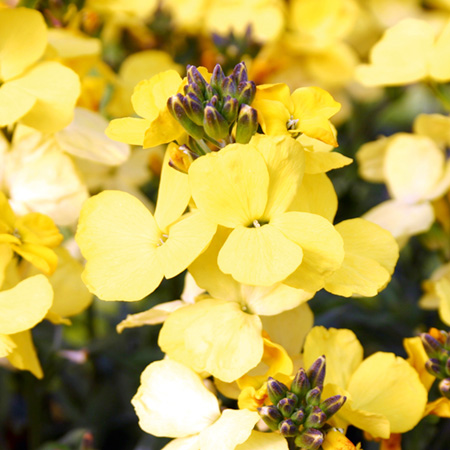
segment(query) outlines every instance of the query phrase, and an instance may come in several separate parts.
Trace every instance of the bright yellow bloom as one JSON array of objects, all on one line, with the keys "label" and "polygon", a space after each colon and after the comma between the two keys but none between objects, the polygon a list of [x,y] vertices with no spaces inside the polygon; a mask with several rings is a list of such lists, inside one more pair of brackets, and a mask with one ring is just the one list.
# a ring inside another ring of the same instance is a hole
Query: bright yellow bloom
[{"label": "bright yellow bloom", "polygon": [[325,355],[327,362],[327,369],[324,385],[325,396],[340,394],[347,397],[346,403],[330,421],[336,426],[344,428],[351,424],[369,433],[374,437],[389,438],[391,433],[403,433],[413,428],[422,417],[427,399],[427,392],[420,380],[418,374],[405,360],[390,353],[378,352],[363,360],[363,348],[352,331],[348,330],[326,329],[322,327],[315,327],[307,336],[304,349],[304,365],[309,366],[318,356]]},{"label": "bright yellow bloom", "polygon": [[[290,274],[299,284],[307,278],[317,280],[316,284],[322,285],[323,276],[337,269],[344,258],[342,239],[330,223],[319,215],[295,211],[287,211],[296,194],[302,179],[304,167],[302,146],[291,138],[283,136],[275,137],[255,135],[249,145],[233,144],[218,152],[209,154],[194,161],[189,170],[189,177],[192,195],[197,206],[212,222],[233,229],[218,254],[218,264],[221,270],[241,283],[262,286],[269,286],[286,279]],[[317,290],[295,285],[310,292]]]},{"label": "bright yellow bloom", "polygon": [[450,22],[446,24],[441,33],[437,36],[432,26],[424,21],[410,18],[403,20],[386,31],[382,38],[371,50],[370,59],[371,63],[359,66],[356,73],[357,79],[362,83],[369,86],[400,85],[408,84],[431,78],[439,82],[445,82],[450,80],[450,58],[448,52],[448,48],[450,44]]},{"label": "bright yellow bloom", "polygon": [[337,113],[340,109],[341,105],[333,99],[329,93],[318,87],[306,87],[297,89],[291,94],[288,86],[280,83],[257,86],[256,95],[252,105],[258,112],[258,119],[265,134],[272,136],[289,135],[296,138],[301,132],[312,138],[318,139],[333,146],[337,146],[335,131],[328,119]]},{"label": "bright yellow bloom", "polygon": [[429,280],[423,281],[422,286],[425,292],[420,301],[420,306],[425,309],[438,309],[441,320],[446,324],[450,326],[450,263],[447,263],[434,271]]},{"label": "bright yellow bloom", "polygon": [[81,214],[76,239],[87,262],[83,278],[90,291],[102,299],[132,301],[139,300],[152,292],[157,288],[164,277],[171,278],[182,272],[208,245],[216,230],[216,225],[211,222],[199,211],[183,215],[190,198],[187,176],[178,172],[169,166],[166,159],[164,166],[155,214],[151,214],[141,202],[129,194],[118,191],[105,191],[89,199],[84,205]]},{"label": "bright yellow bloom", "polygon": [[118,119],[111,121],[105,133],[111,138],[118,141],[135,145],[140,145],[147,148],[170,142],[178,139],[186,133],[183,128],[173,117],[167,107],[167,100],[178,92],[182,84],[182,80],[179,74],[174,70],[168,70],[154,76],[148,80],[141,81],[135,88],[131,99],[134,110],[141,118],[136,118],[130,117]]},{"label": "bright yellow bloom", "polygon": [[182,364],[169,360],[153,362],[145,369],[141,376],[141,384],[132,401],[139,419],[139,424],[144,431],[155,435],[177,438],[166,446],[165,450],[181,450],[187,448],[191,450],[288,450],[287,441],[279,435],[271,433],[263,433],[252,430],[260,418],[258,413],[244,409],[240,410],[225,409],[221,414],[217,399],[205,386],[199,376]]},{"label": "bright yellow bloom", "polygon": [[78,77],[72,70],[55,62],[44,62],[34,65],[42,56],[47,45],[47,29],[43,18],[39,12],[26,8],[0,9],[0,88],[0,127],[12,125],[19,120],[24,124],[46,132],[51,132],[63,128],[72,120],[73,108],[80,92],[80,85]]},{"label": "bright yellow bloom", "polygon": [[21,217],[16,217],[9,204],[7,199],[4,194],[0,192],[0,244],[6,244],[16,253],[31,263],[46,274],[53,273],[57,265],[57,257],[55,253],[51,248],[58,246],[62,242],[63,237],[51,219],[43,214],[37,213],[30,213]]},{"label": "bright yellow bloom", "polygon": [[52,304],[53,292],[50,284],[44,275],[36,275],[21,282],[11,289],[0,291],[0,308],[1,312],[0,319],[0,357],[7,357],[11,364],[19,369],[30,370],[37,378],[42,378],[43,374],[32,343],[30,329],[43,320]]}]

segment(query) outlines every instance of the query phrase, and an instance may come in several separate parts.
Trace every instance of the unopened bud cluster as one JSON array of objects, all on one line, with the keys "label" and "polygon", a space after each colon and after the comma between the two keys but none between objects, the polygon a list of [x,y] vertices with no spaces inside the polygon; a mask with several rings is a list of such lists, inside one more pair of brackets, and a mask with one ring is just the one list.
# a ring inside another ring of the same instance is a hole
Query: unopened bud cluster
[{"label": "unopened bud cluster", "polygon": [[262,407],[258,409],[260,415],[266,424],[273,430],[279,430],[281,434],[287,438],[294,438],[295,446],[307,450],[318,450],[324,441],[325,432],[328,427],[327,422],[345,403],[346,397],[338,395],[330,397],[324,400],[321,399],[326,368],[325,356],[320,356],[312,365],[307,372],[302,368],[298,371],[289,388],[282,383],[272,378],[268,380],[267,387],[268,395],[272,405]]},{"label": "unopened bud cluster", "polygon": [[258,125],[256,110],[250,106],[256,93],[256,86],[254,82],[248,80],[246,65],[242,62],[236,65],[230,77],[225,75],[220,65],[216,65],[213,72],[209,84],[195,66],[187,66],[187,83],[184,87],[185,96],[179,93],[169,98],[167,103],[168,109],[172,115],[183,127],[190,136],[189,141],[181,150],[185,155],[189,154],[194,159],[210,150],[210,147],[205,146],[205,141],[213,146],[212,150],[217,150],[230,143],[236,143],[246,144],[256,132]]},{"label": "unopened bud cluster", "polygon": [[437,338],[433,337],[431,334],[423,333],[420,336],[425,350],[429,358],[425,364],[426,370],[440,381],[439,384],[439,389],[442,395],[443,396],[450,399],[450,334],[442,330],[435,333]]}]

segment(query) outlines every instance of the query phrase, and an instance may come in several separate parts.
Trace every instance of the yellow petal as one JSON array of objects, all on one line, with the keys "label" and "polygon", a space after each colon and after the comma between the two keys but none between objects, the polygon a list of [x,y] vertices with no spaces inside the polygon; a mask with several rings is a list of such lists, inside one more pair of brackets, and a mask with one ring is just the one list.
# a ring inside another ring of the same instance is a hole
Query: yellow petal
[{"label": "yellow petal", "polygon": [[194,200],[198,208],[202,211],[214,222],[227,227],[246,226],[251,225],[254,220],[262,217],[267,201],[267,194],[269,183],[269,175],[264,159],[259,152],[250,145],[234,144],[217,153],[212,153],[197,159],[189,168],[189,180]]},{"label": "yellow petal", "polygon": [[56,62],[44,62],[29,71],[22,77],[10,82],[11,86],[20,91],[36,98],[36,101],[31,109],[21,119],[22,123],[29,126],[45,132],[54,132],[68,125],[72,120],[75,103],[80,93],[80,82],[78,76],[70,69]]},{"label": "yellow petal", "polygon": [[13,250],[18,254],[47,275],[52,274],[55,270],[57,266],[58,260],[56,253],[52,250],[46,247],[41,245],[31,244],[25,244],[18,246],[12,246]]},{"label": "yellow petal", "polygon": [[242,283],[261,286],[269,286],[283,280],[297,268],[302,261],[303,252],[301,248],[289,239],[273,225],[269,224],[254,228],[248,228],[240,226],[233,230],[220,251],[218,258],[218,265],[223,272],[232,276],[236,280]]},{"label": "yellow petal", "polygon": [[335,135],[334,130],[328,119],[337,113],[341,107],[340,103],[336,102],[328,92],[318,87],[306,87],[295,90],[292,95],[292,99],[294,106],[294,118],[299,120],[296,130],[300,131],[310,137],[315,138],[334,146],[338,146]]},{"label": "yellow petal", "polygon": [[205,371],[224,381],[230,382],[235,380],[243,375],[260,362],[263,352],[262,325],[258,316],[248,314],[243,312],[237,303],[213,299],[205,299],[193,305],[189,305],[174,312],[167,318],[160,332],[158,343],[163,351],[171,358],[181,362],[198,372]]},{"label": "yellow petal", "polygon": [[144,148],[149,148],[168,143],[172,141],[178,141],[187,134],[184,129],[173,117],[170,113],[167,108],[162,111],[156,119],[152,121],[150,127],[146,130],[143,144]]},{"label": "yellow petal", "polygon": [[14,343],[15,347],[11,353],[9,353],[7,357],[10,363],[17,369],[29,371],[39,379],[43,378],[43,373],[32,339],[31,330],[27,330],[22,332],[8,336]]},{"label": "yellow petal", "polygon": [[155,212],[155,219],[160,229],[164,229],[169,225],[176,221],[183,213],[186,209],[191,196],[189,185],[188,175],[180,172],[169,165],[170,157],[170,146],[176,146],[176,144],[170,144],[165,154],[158,191],[158,195]]},{"label": "yellow petal", "polygon": [[400,134],[390,143],[386,153],[384,171],[387,186],[393,198],[400,200],[405,203],[414,203],[427,198],[441,178],[443,173],[444,161],[444,154],[436,145],[432,140],[424,136]]},{"label": "yellow petal", "polygon": [[288,209],[288,211],[299,211],[311,213],[319,215],[325,218],[332,224],[336,213],[338,204],[337,196],[332,183],[326,174],[322,173],[320,174],[305,174],[301,186]]},{"label": "yellow petal", "polygon": [[108,125],[108,121],[98,113],[89,110],[84,108],[75,108],[74,120],[65,128],[56,133],[55,138],[62,149],[66,152],[74,156],[107,165],[112,166],[117,166],[125,162],[128,158],[130,154],[130,150],[129,146],[121,143],[114,142],[105,135],[105,131]]},{"label": "yellow petal", "polygon": [[37,11],[26,8],[18,8],[14,9],[0,9],[0,80],[4,81],[20,75],[25,69],[40,58],[44,52],[47,44],[47,28],[44,20],[41,14]]},{"label": "yellow petal", "polygon": [[387,285],[399,256],[398,244],[390,233],[377,225],[363,219],[350,219],[336,225],[336,229],[342,237],[344,242],[345,257],[341,267],[326,278],[325,289],[337,295],[348,296],[355,294],[369,297],[374,296]]},{"label": "yellow petal", "polygon": [[184,438],[179,438],[172,440],[168,445],[164,446],[162,450],[201,450],[200,448],[199,435],[194,435]]},{"label": "yellow petal", "polygon": [[302,180],[304,169],[304,151],[301,144],[288,136],[271,137],[257,134],[253,136],[250,144],[255,146],[264,158],[269,174],[269,180],[268,197],[266,207],[263,216],[268,219],[275,214],[285,212],[292,201]]},{"label": "yellow petal", "polygon": [[179,74],[174,70],[167,70],[167,71],[159,73],[148,80],[142,80],[135,88],[132,97],[132,103],[134,109],[138,115],[150,121],[156,120],[161,110],[167,109],[167,100],[172,96],[176,94],[181,84],[182,80]]},{"label": "yellow petal", "polygon": [[0,126],[2,127],[14,124],[17,121],[25,115],[34,106],[37,101],[36,97],[20,90],[12,83],[6,83],[0,86]]},{"label": "yellow petal", "polygon": [[331,170],[340,168],[345,166],[351,164],[353,160],[339,153],[335,152],[317,152],[305,151],[305,173],[314,174],[322,173],[327,172]]},{"label": "yellow petal", "polygon": [[12,259],[13,257],[13,253],[11,247],[8,245],[0,244],[0,289],[3,284],[5,273],[6,268]]},{"label": "yellow petal", "polygon": [[249,437],[254,427],[260,418],[258,413],[247,410],[238,410],[226,409],[215,423],[200,433],[200,445],[202,450],[234,450],[238,444],[244,443]]},{"label": "yellow petal", "polygon": [[43,245],[49,247],[56,247],[62,242],[63,237],[54,223],[49,217],[39,213],[30,213],[19,218],[16,222],[16,226],[23,242],[29,244]]},{"label": "yellow petal", "polygon": [[447,278],[443,278],[437,281],[435,286],[437,294],[439,298],[439,315],[442,321],[446,324],[450,326],[450,282]]},{"label": "yellow petal", "polygon": [[45,276],[41,275],[36,275],[22,281],[17,285],[11,289],[0,292],[0,308],[2,312],[0,319],[0,333],[9,335],[23,331],[31,328],[42,320],[46,314],[52,303],[53,297],[53,292],[50,284]]},{"label": "yellow petal", "polygon": [[322,445],[323,450],[357,450],[353,444],[344,434],[339,431],[333,429],[327,433],[324,441]]},{"label": "yellow petal", "polygon": [[244,443],[237,446],[234,450],[288,450],[288,444],[286,439],[278,434],[274,433],[265,433],[257,431],[252,431],[251,435]]},{"label": "yellow petal", "polygon": [[256,109],[258,113],[258,120],[264,133],[270,136],[289,135],[289,132],[287,128],[287,124],[291,117],[291,113],[284,104],[279,101],[275,101],[266,99],[261,99],[252,101],[252,107]]},{"label": "yellow petal", "polygon": [[385,158],[388,147],[393,139],[392,137],[388,138],[383,137],[375,141],[367,143],[361,146],[356,155],[356,157],[359,167],[359,175],[365,180],[376,183],[380,183],[385,181],[385,174],[384,170]]},{"label": "yellow petal", "polygon": [[434,401],[427,404],[424,414],[424,416],[431,415],[429,414],[435,415],[439,417],[450,418],[450,400],[444,397],[440,397]]},{"label": "yellow petal", "polygon": [[[368,86],[399,85],[412,83],[420,80],[428,75],[428,60],[433,48],[434,34],[432,27],[424,21],[406,18],[387,30],[380,41],[372,48],[370,55],[371,64],[359,66],[356,71],[356,76],[359,81]],[[411,57],[410,51],[413,47],[415,57]]]},{"label": "yellow petal", "polygon": [[217,228],[216,224],[207,219],[205,215],[198,211],[184,215],[179,222],[177,222],[169,228],[166,241],[161,245],[157,247],[156,252],[160,267],[166,278],[171,278],[177,275],[187,268],[208,245],[212,238]]},{"label": "yellow petal", "polygon": [[303,259],[301,264],[285,281],[286,284],[312,292],[323,286],[323,277],[336,270],[340,267],[344,258],[344,250],[343,241],[341,237],[334,227],[325,219],[319,215],[292,211],[275,217],[270,223],[283,233],[290,240],[300,246],[303,252]]},{"label": "yellow petal", "polygon": [[427,401],[427,391],[421,382],[417,373],[405,360],[390,353],[378,352],[363,361],[354,373],[348,385],[348,390],[354,401],[355,408],[383,415],[390,421],[390,433],[403,433],[413,428],[422,417]]},{"label": "yellow petal", "polygon": [[89,290],[103,300],[119,300],[132,301],[139,300],[154,291],[158,286],[164,276],[157,257],[156,250],[160,237],[160,232],[152,215],[142,203],[134,197],[124,192],[116,191],[105,191],[86,201],[81,212],[76,239],[83,255],[88,260],[83,275],[83,279]]},{"label": "yellow petal", "polygon": [[135,314],[127,315],[126,319],[122,320],[116,327],[118,333],[120,333],[126,328],[131,328],[140,327],[146,325],[162,324],[169,316],[172,312],[185,305],[184,301],[178,300],[159,304],[149,310]]},{"label": "yellow petal", "polygon": [[179,437],[184,437],[201,431],[216,421],[220,417],[219,406],[216,398],[204,385],[200,377],[188,368],[177,362],[169,360],[162,360],[150,364],[141,375],[141,383],[139,389],[131,401],[139,418],[139,425],[145,431],[156,436]]},{"label": "yellow petal", "polygon": [[425,367],[425,363],[429,358],[426,353],[420,337],[414,337],[412,338],[404,338],[403,343],[404,347],[408,355],[408,362],[418,373],[422,383],[428,391],[435,380],[435,377],[428,372]]},{"label": "yellow petal", "polygon": [[110,122],[105,132],[108,137],[117,141],[134,145],[143,145],[146,132],[150,125],[150,121],[146,119],[128,117],[126,118],[115,119]]},{"label": "yellow petal", "polygon": [[326,369],[325,384],[331,383],[346,389],[352,375],[361,363],[363,359],[363,349],[356,336],[351,330],[319,327],[314,327],[310,332],[306,338],[304,349],[304,367],[309,368],[316,359],[322,355],[326,356]]},{"label": "yellow petal", "polygon": [[442,148],[450,145],[450,117],[439,114],[419,114],[415,119],[413,125],[413,130],[414,134],[417,134],[430,137],[440,148]]},{"label": "yellow petal", "polygon": [[310,331],[314,322],[314,316],[308,304],[304,303],[296,308],[273,316],[265,316],[261,317],[263,328],[273,342],[280,344],[291,356],[295,356],[299,354],[302,348],[306,336]]},{"label": "yellow petal", "polygon": [[408,205],[396,200],[389,200],[379,204],[367,212],[363,218],[380,226],[391,233],[397,240],[400,246],[404,245],[410,237],[428,230],[434,221],[434,211],[432,206],[429,202],[425,202],[417,204]]},{"label": "yellow petal", "polygon": [[430,57],[430,76],[440,82],[445,82],[450,80],[450,60],[448,50],[450,43],[450,22],[449,21],[441,32],[432,50]]}]

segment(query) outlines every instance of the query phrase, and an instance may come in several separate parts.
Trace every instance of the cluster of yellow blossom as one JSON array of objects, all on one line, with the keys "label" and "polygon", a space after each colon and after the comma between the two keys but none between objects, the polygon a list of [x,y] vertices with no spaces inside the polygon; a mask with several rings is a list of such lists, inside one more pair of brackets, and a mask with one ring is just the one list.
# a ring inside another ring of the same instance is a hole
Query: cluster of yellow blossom
[{"label": "cluster of yellow blossom", "polygon": [[[165,450],[330,450],[359,449],[345,435],[349,425],[398,450],[400,435],[413,429],[428,414],[450,418],[450,335],[434,330],[403,342],[409,359],[379,350],[364,359],[363,348],[353,330],[317,327],[309,303],[320,290],[343,297],[374,297],[388,285],[402,249],[413,236],[428,231],[436,220],[450,231],[450,164],[445,153],[450,144],[450,118],[441,113],[417,115],[411,133],[401,132],[362,145],[356,156],[361,179],[385,184],[390,198],[358,217],[335,222],[339,198],[327,172],[350,165],[353,160],[334,150],[339,141],[333,120],[342,121],[351,114],[351,97],[370,101],[382,94],[376,88],[426,82],[442,103],[448,106],[441,84],[450,81],[450,2],[442,0],[419,1],[343,0],[159,1],[87,0],[82,10],[71,3],[50,28],[38,10],[0,4],[0,363],[44,377],[30,331],[43,319],[70,326],[69,318],[88,308],[94,296],[103,301],[138,301],[153,293],[163,281],[183,274],[186,286],[181,298],[126,317],[116,329],[162,324],[157,342],[166,359],[150,363],[142,374],[140,386],[132,401],[142,429],[152,435],[173,438]],[[148,23],[167,14],[173,32],[203,37],[202,65],[182,67],[169,52],[156,48]],[[423,308],[438,308],[442,321],[450,326],[450,265],[445,263],[424,284]],[[102,59],[126,31],[142,51],[130,53],[118,67],[112,56],[109,65]],[[161,176],[155,205],[137,188],[151,178],[151,172]],[[428,402],[430,388],[438,379],[441,397]]]}]

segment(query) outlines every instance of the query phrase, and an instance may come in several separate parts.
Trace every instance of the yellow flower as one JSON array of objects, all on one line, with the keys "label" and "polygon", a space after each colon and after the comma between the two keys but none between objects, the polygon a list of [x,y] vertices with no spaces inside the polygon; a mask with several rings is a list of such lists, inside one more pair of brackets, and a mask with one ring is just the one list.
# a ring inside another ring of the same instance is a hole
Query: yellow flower
[{"label": "yellow flower", "polygon": [[178,139],[186,133],[183,128],[173,117],[167,107],[167,100],[178,92],[182,84],[182,80],[179,74],[174,70],[168,70],[154,76],[148,80],[141,81],[135,88],[131,99],[134,110],[141,118],[130,117],[118,119],[111,121],[105,133],[111,138],[118,141],[135,145],[140,145],[148,148],[173,141]]},{"label": "yellow flower", "polygon": [[329,93],[318,87],[306,87],[297,89],[291,95],[288,85],[281,84],[270,84],[257,86],[256,95],[252,105],[258,112],[258,119],[265,134],[272,136],[289,135],[296,138],[301,132],[312,138],[318,139],[333,146],[337,146],[335,131],[328,119],[339,111],[341,105],[333,99]]},{"label": "yellow flower", "polygon": [[141,202],[129,194],[118,191],[105,191],[91,198],[84,204],[80,217],[76,239],[87,262],[83,278],[90,291],[102,299],[132,301],[139,300],[155,290],[164,277],[171,278],[182,272],[208,245],[216,230],[216,225],[210,222],[199,210],[182,216],[190,198],[187,176],[170,167],[165,159],[155,215],[151,214]]},{"label": "yellow flower", "polygon": [[443,195],[450,188],[450,162],[445,159],[445,148],[449,141],[446,129],[450,123],[449,117],[437,115],[419,115],[414,122],[414,134],[404,133],[398,133],[388,138],[383,138],[363,145],[357,153],[357,159],[360,165],[359,170],[362,177],[369,181],[378,182],[385,182],[392,199],[382,203],[369,211],[364,217],[390,231],[402,246],[411,236],[428,230],[434,220],[434,214],[431,201]]},{"label": "yellow flower", "polygon": [[52,220],[48,217],[39,213],[30,213],[21,217],[16,217],[9,204],[7,199],[4,194],[0,192],[0,245],[5,244],[16,253],[31,263],[46,274],[53,273],[57,265],[57,257],[55,253],[51,248],[58,246],[62,242],[63,237],[59,232]]},{"label": "yellow flower", "polygon": [[221,414],[218,402],[214,394],[207,389],[198,375],[180,363],[166,359],[152,363],[145,369],[141,376],[141,384],[136,394],[133,398],[132,403],[139,418],[139,425],[145,431],[154,435],[177,438],[166,446],[166,450],[180,450],[184,448],[199,450],[260,450],[264,449],[279,450],[288,450],[287,441],[278,434],[253,431],[254,426],[260,420],[258,413],[244,409],[240,410],[225,409]]},{"label": "yellow flower", "polygon": [[[189,170],[189,178],[193,198],[198,208],[213,222],[233,229],[218,254],[218,264],[221,270],[241,283],[253,285],[268,286],[284,280],[290,275],[299,284],[309,278],[322,287],[323,276],[339,268],[344,256],[342,240],[332,225],[319,215],[295,211],[287,211],[296,194],[303,175],[303,150],[300,144],[287,136],[272,137],[256,135],[248,145],[232,144],[217,153],[209,154],[194,161]],[[310,292],[317,290],[305,286],[295,285]]]},{"label": "yellow flower", "polygon": [[327,368],[324,385],[324,392],[326,396],[339,394],[347,397],[346,403],[331,420],[334,425],[343,428],[351,424],[369,433],[374,437],[389,438],[391,433],[403,433],[413,428],[422,417],[427,399],[427,392],[420,380],[418,374],[405,360],[390,353],[378,352],[363,360],[363,348],[352,331],[348,330],[326,329],[322,327],[315,327],[307,336],[304,349],[304,364],[307,368],[318,356],[325,355],[327,362]]},{"label": "yellow flower", "polygon": [[408,84],[431,78],[439,82],[445,82],[450,80],[450,59],[448,55],[448,47],[450,43],[450,22],[448,22],[438,36],[431,25],[422,20],[408,18],[401,21],[387,30],[379,42],[372,48],[370,56],[370,64],[365,64],[358,67],[356,73],[356,78],[362,83],[369,86],[398,85]]},{"label": "yellow flower", "polygon": [[63,128],[72,120],[73,108],[80,92],[80,85],[78,77],[73,71],[56,62],[44,62],[34,65],[42,56],[47,45],[47,30],[44,20],[39,12],[26,8],[0,9],[0,28],[2,32],[0,39],[0,127],[12,125],[19,120],[24,124],[43,131],[50,132]]},{"label": "yellow flower", "polygon": [[37,378],[42,378],[43,374],[31,338],[30,329],[43,320],[52,304],[53,292],[50,284],[44,275],[36,275],[21,282],[11,289],[0,291],[0,310],[2,311],[0,319],[0,357],[7,357],[11,364],[17,368],[31,371]]}]

